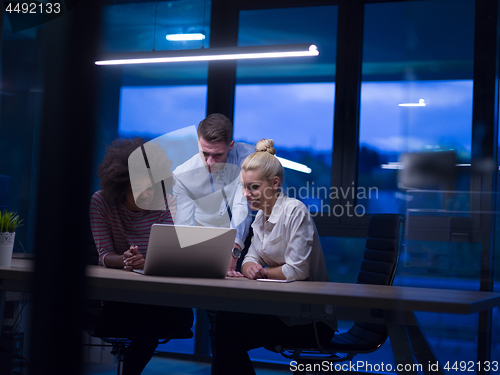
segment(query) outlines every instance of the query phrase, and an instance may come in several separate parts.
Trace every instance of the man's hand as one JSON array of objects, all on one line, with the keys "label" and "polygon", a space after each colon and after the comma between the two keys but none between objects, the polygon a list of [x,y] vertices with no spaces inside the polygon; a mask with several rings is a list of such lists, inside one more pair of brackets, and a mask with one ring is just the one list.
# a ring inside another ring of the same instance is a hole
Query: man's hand
[{"label": "man's hand", "polygon": [[[237,263],[239,258],[237,258],[232,255],[231,254],[231,258],[227,274],[228,277],[243,277],[245,276],[241,273],[236,271],[236,269]],[[240,244],[234,243],[233,247],[237,248],[241,250]]]},{"label": "man's hand", "polygon": [[243,277],[245,276],[241,273],[236,271],[236,268],[238,259],[231,255],[231,258],[227,274],[228,277]]},{"label": "man's hand", "polygon": [[123,255],[124,269],[128,270],[139,269],[143,269],[145,261],[144,257],[140,254],[138,254],[138,247],[136,246],[130,246],[129,250],[126,251]]}]

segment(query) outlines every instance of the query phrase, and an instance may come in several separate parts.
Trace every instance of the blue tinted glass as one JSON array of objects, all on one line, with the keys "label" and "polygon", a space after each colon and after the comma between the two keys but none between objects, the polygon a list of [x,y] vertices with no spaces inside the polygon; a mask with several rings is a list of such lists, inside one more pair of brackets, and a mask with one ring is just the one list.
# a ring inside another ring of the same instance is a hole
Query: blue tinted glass
[{"label": "blue tinted glass", "polygon": [[[274,139],[277,156],[285,159],[285,188],[288,195],[302,200],[312,212],[322,212],[329,211],[329,190],[331,183],[335,81],[337,11],[337,6],[320,6],[292,8],[244,11],[240,12],[238,41],[239,45],[262,45],[308,43],[317,45],[321,55],[313,58],[274,59],[266,61],[239,61],[237,67],[237,83],[235,97],[234,124],[234,139],[254,143],[263,138]],[[301,164],[287,166],[288,161]]]},{"label": "blue tinted glass", "polygon": [[238,46],[261,45],[281,45],[301,43],[310,43],[316,45],[319,51],[319,56],[297,58],[253,60],[240,60],[237,64],[237,83],[258,83],[315,82],[335,82],[337,16],[338,10],[337,6],[318,6],[314,7],[302,7],[260,10],[241,11],[239,21]]},{"label": "blue tinted glass", "polygon": [[[135,52],[157,50],[197,49],[202,47],[209,47],[210,33],[210,18],[211,0],[184,0],[182,1],[146,2],[112,5],[103,7],[103,33],[101,49],[106,53]],[[168,41],[166,36],[172,34],[185,34],[188,33],[202,33],[206,38],[201,41]]]},{"label": "blue tinted glass", "polygon": [[[398,184],[398,174],[402,173],[400,159],[402,153],[427,152],[431,151],[454,150],[456,154],[456,164],[460,165],[459,174],[452,189],[468,189],[468,179],[464,177],[462,172],[466,172],[470,163],[472,118],[472,80],[438,81],[437,80],[410,82],[393,81],[385,82],[363,82],[361,96],[360,139],[358,185],[367,189],[376,188],[379,196],[372,195],[372,199],[358,199],[358,204],[363,204],[367,212],[397,212],[404,213],[407,201],[404,187]],[[418,188],[423,186],[407,186],[406,188]]]},{"label": "blue tinted glass", "polygon": [[[329,202],[329,197],[321,187],[329,187],[331,183],[331,155],[333,135],[333,105],[334,83],[302,83],[290,84],[239,85],[236,87],[235,128],[234,135],[235,139],[254,144],[263,138],[274,140],[278,157],[301,164],[297,170],[292,166],[285,168],[285,191],[288,195],[302,200],[313,212],[321,211]],[[307,172],[301,171],[301,166],[307,168]]]},{"label": "blue tinted glass", "polygon": [[378,150],[386,153],[390,152],[397,153],[439,149],[452,149],[456,150],[462,162],[470,162],[471,139],[472,103],[472,92],[473,84],[472,80],[437,81],[431,80],[427,81],[403,82],[399,81],[383,82],[363,82],[361,99],[362,103],[360,138],[360,146]]},{"label": "blue tinted glass", "polygon": [[[365,13],[359,142],[358,175],[358,187],[377,189],[377,195],[370,198],[359,197],[357,203],[362,205],[367,213],[384,212],[404,213],[411,198],[406,193],[408,189],[468,190],[470,182],[470,161],[472,125],[474,2],[469,0],[459,0],[451,8],[448,1],[427,1],[371,4],[365,5]],[[455,156],[456,172],[452,181],[446,174],[429,179],[419,178],[408,179],[403,168],[407,153],[428,153],[437,151],[452,151]]]},{"label": "blue tinted glass", "polygon": [[196,125],[205,117],[206,109],[206,86],[160,86],[158,87],[122,87],[121,92],[119,122],[119,136],[124,137],[140,136],[152,138],[192,125]]},{"label": "blue tinted glass", "polygon": [[[327,211],[330,201],[328,194],[331,184],[335,79],[337,15],[338,10],[336,6],[307,7],[240,11],[238,42],[239,46],[305,43],[316,44],[321,55],[313,58],[272,59],[264,61],[238,61],[237,66],[234,115],[234,140],[255,143],[263,138],[274,139],[277,156],[299,164],[302,171],[285,167],[285,182],[284,187],[287,194],[303,201],[312,212]],[[260,348],[249,352],[251,358],[261,361],[291,363],[280,355]]]},{"label": "blue tinted glass", "polygon": [[[470,242],[467,236],[469,222],[470,178],[474,41],[474,0],[446,1],[436,0],[366,4],[365,12],[358,164],[358,187],[376,188],[378,194],[370,199],[358,199],[368,213],[401,213],[406,215],[405,247],[401,255],[394,285],[472,290],[479,286],[481,250],[479,244]],[[477,349],[477,317],[426,313],[417,317],[441,364],[447,361],[475,361]]]}]

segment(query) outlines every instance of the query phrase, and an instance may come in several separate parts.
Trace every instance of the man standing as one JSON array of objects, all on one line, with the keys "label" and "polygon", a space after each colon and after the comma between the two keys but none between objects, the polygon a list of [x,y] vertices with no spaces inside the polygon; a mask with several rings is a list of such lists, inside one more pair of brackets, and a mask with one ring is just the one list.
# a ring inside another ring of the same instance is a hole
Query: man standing
[{"label": "man standing", "polygon": [[175,169],[173,173],[175,181],[173,192],[177,206],[175,221],[175,225],[195,225],[217,227],[230,227],[235,228],[237,232],[231,256],[228,272],[228,276],[242,276],[236,270],[236,266],[248,234],[252,218],[248,204],[242,193],[242,188],[240,182],[240,167],[246,157],[255,151],[255,146],[243,143],[235,143],[233,139],[233,126],[231,122],[226,116],[217,113],[210,115],[199,124],[197,132],[199,153]]}]

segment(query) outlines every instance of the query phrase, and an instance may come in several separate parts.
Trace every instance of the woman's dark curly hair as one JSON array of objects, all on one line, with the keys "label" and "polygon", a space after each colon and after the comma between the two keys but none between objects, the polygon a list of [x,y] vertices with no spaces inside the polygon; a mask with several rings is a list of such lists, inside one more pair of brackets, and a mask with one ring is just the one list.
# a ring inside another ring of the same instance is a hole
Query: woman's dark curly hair
[{"label": "woman's dark curly hair", "polygon": [[131,190],[128,162],[129,157],[132,153],[135,150],[146,142],[143,138],[137,137],[132,139],[115,139],[111,144],[106,147],[106,153],[97,171],[97,175],[100,180],[101,191],[105,199],[111,204],[116,205],[122,203],[126,200],[126,193]]}]

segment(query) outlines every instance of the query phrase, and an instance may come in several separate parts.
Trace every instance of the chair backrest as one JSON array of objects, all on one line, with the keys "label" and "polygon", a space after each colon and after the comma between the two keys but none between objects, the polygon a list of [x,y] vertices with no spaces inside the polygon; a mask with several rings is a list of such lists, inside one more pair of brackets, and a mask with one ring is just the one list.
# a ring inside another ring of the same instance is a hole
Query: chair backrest
[{"label": "chair backrest", "polygon": [[[365,251],[358,276],[357,283],[380,285],[392,285],[396,273],[403,236],[404,230],[404,216],[396,214],[373,214],[370,219]],[[374,323],[356,322],[347,332],[335,336],[331,343],[331,348],[338,348],[341,353],[343,348],[346,352],[367,353],[372,352],[381,347],[386,340],[388,335],[386,325]],[[376,311],[372,311],[373,315],[377,315]]]},{"label": "chair backrest", "polygon": [[371,216],[369,224],[367,240],[363,258],[357,280],[357,283],[383,285],[392,285],[397,268],[400,250],[402,243],[404,216],[396,214],[375,214]]},{"label": "chair backrest", "polygon": [[[396,214],[373,214],[370,219],[367,239],[363,258],[356,283],[382,285],[392,285],[397,268],[400,251],[402,245],[404,216]],[[351,360],[356,353],[370,353],[381,347],[388,337],[387,329],[385,324],[357,322],[346,332],[335,335],[327,346],[319,346],[321,353],[352,353],[346,357],[328,357],[329,359],[334,358],[345,360]],[[281,352],[286,358],[307,358],[316,361],[325,357],[317,357],[316,349],[306,351],[314,354],[310,357],[300,355],[305,351],[301,349],[283,349],[282,345],[271,350]]]}]

